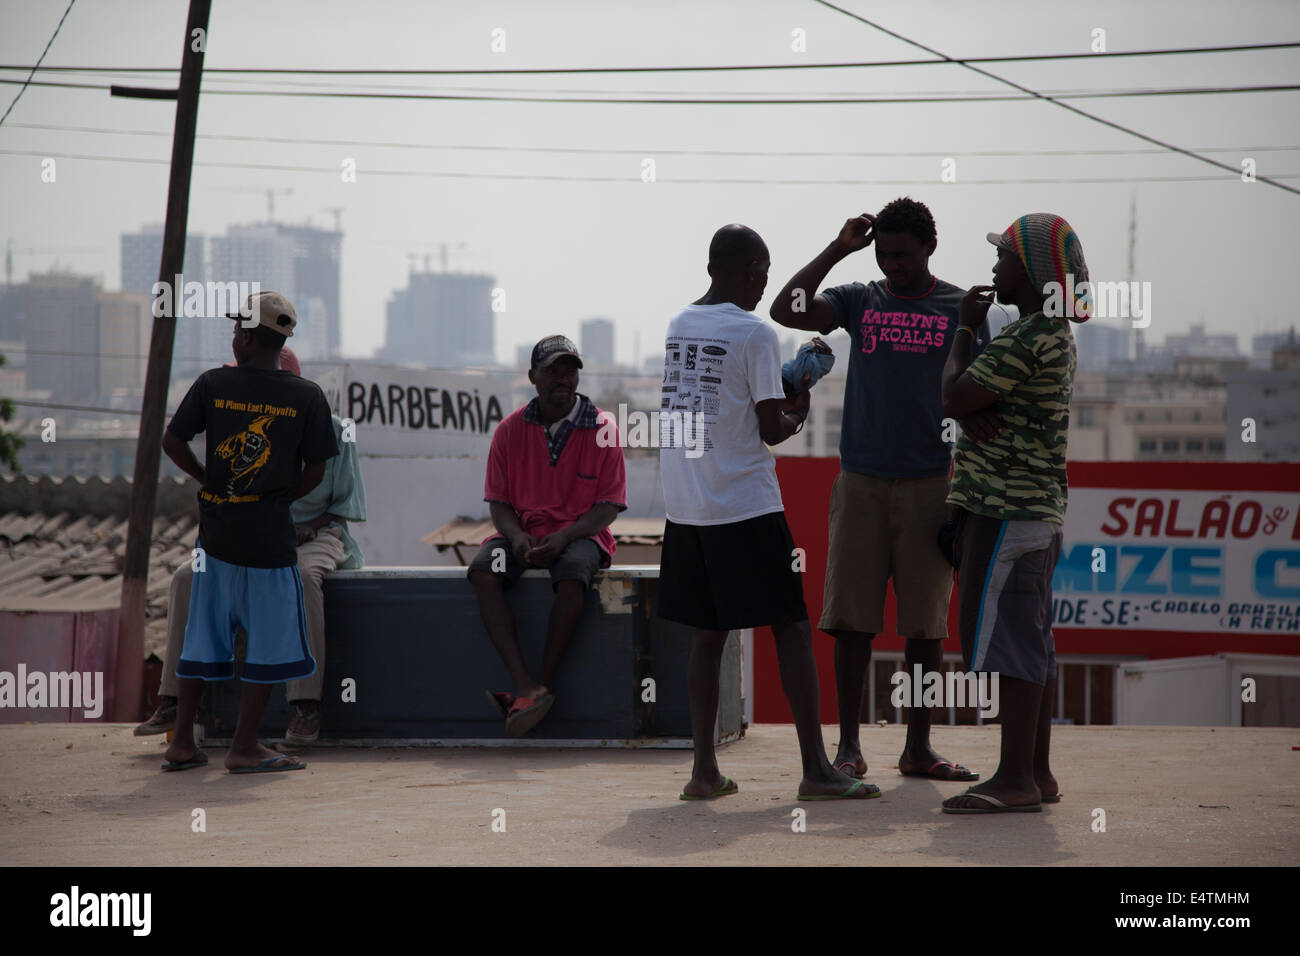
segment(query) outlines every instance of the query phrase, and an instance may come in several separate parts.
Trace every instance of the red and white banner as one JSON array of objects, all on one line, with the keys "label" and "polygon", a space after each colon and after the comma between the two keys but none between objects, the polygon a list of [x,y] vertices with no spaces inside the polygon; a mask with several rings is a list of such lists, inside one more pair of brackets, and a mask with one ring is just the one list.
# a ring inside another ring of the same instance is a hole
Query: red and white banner
[{"label": "red and white banner", "polygon": [[1070,488],[1062,553],[1054,578],[1053,625],[1060,627],[1300,635],[1300,493],[1074,487]]}]

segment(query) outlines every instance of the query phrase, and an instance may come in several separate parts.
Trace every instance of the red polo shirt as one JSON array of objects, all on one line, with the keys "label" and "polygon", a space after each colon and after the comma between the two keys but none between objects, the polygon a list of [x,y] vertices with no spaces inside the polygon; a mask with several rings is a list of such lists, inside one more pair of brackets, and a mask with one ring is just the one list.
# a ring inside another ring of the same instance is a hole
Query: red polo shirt
[{"label": "red polo shirt", "polygon": [[[522,528],[536,540],[570,525],[597,504],[608,503],[626,509],[626,480],[624,458],[613,417],[595,407],[584,395],[576,398],[585,404],[572,426],[560,426],[568,434],[555,458],[546,430],[537,417],[536,399],[503,420],[493,433],[485,479],[485,501],[509,504],[518,514]],[[615,551],[615,540],[608,526],[592,538],[611,561]],[[485,540],[504,537],[498,533]]]}]

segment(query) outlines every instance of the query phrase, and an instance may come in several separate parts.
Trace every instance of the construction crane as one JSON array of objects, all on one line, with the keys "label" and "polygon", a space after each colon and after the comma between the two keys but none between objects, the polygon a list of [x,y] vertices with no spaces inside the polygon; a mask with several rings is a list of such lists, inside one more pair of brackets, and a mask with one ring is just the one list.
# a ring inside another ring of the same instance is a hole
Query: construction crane
[{"label": "construction crane", "polygon": [[[446,273],[448,269],[448,252],[468,248],[468,242],[452,242],[436,240],[431,241],[415,240],[406,241],[402,240],[387,240],[380,244],[387,245],[402,246],[408,249],[407,255],[409,263],[410,272],[414,274],[416,267],[416,261],[420,253],[411,250],[418,250],[435,248],[440,251],[440,260],[441,272]],[[425,272],[431,271],[431,254],[424,253]]]},{"label": "construction crane", "polygon": [[102,250],[92,247],[66,247],[42,249],[28,248],[14,249],[14,239],[7,239],[6,243],[5,264],[5,283],[11,285],[13,281],[13,261],[14,255],[38,256],[55,255],[76,255],[96,253]]},{"label": "construction crane", "polygon": [[276,194],[285,195],[291,195],[293,192],[292,188],[287,188],[273,189],[269,188],[265,190],[267,199],[268,222],[274,222],[274,199]]},{"label": "construction crane", "polygon": [[237,192],[246,193],[260,193],[266,197],[268,221],[274,221],[274,207],[276,195],[285,196],[293,194],[293,188],[273,188],[230,186],[202,186],[197,188],[204,190]]}]

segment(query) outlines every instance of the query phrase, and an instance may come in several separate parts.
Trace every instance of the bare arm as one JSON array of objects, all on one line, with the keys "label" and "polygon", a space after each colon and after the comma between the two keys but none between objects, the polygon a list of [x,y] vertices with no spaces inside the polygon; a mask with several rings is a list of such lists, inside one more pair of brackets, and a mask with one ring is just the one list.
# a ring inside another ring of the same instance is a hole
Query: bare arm
[{"label": "bare arm", "polygon": [[299,523],[299,526],[315,531],[333,523],[346,524],[346,518],[326,512],[315,518],[308,521]]},{"label": "bare arm", "polygon": [[323,461],[305,466],[301,474],[299,483],[293,495],[293,501],[301,498],[310,492],[323,480],[327,462]]},{"label": "bare arm", "polygon": [[183,471],[201,484],[205,481],[205,472],[203,467],[198,461],[186,443],[169,430],[164,430],[162,448],[169,458]]},{"label": "bare arm", "polygon": [[819,255],[796,274],[775,298],[769,312],[770,317],[779,324],[788,328],[819,332],[827,330],[835,324],[834,308],[823,296],[816,294],[830,270],[844,258],[870,244],[874,238],[873,229],[874,217],[866,213],[846,221],[839,235]]},{"label": "bare arm", "polygon": [[803,388],[794,399],[768,399],[757,403],[756,410],[758,415],[760,436],[767,445],[772,446],[780,444],[799,431],[807,417],[810,405],[810,393],[807,388],[808,376],[804,376]]},{"label": "bare arm", "polygon": [[578,518],[575,522],[544,537],[534,548],[527,552],[527,562],[540,567],[547,567],[555,561],[569,544],[576,540],[594,536],[609,526],[616,518],[620,510],[619,506],[609,503],[598,503]]},{"label": "bare arm", "polygon": [[567,536],[570,541],[581,538],[594,536],[612,524],[620,512],[620,508],[616,505],[611,503],[597,503],[576,521],[561,532]]},{"label": "bare arm", "polygon": [[942,380],[942,409],[945,416],[963,419],[998,402],[1001,396],[976,383],[966,372],[972,361],[975,330],[984,322],[992,299],[981,299],[980,295],[993,289],[989,286],[974,286],[968,291],[961,304],[957,329],[944,368]]},{"label": "bare arm", "polygon": [[517,514],[512,506],[504,502],[490,501],[489,506],[491,520],[496,530],[504,536],[510,544],[515,555],[521,562],[525,562],[525,554],[537,544],[532,537],[523,530]]},{"label": "bare arm", "polygon": [[333,523],[337,523],[346,526],[346,518],[326,512],[308,521],[295,524],[297,539],[299,546],[306,541],[315,539],[317,532],[322,528]]}]

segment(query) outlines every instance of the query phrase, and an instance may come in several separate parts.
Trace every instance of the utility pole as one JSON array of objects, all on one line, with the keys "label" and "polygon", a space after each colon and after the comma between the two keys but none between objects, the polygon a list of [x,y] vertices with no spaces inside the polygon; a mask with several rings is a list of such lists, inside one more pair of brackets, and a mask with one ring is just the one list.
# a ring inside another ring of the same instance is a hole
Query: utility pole
[{"label": "utility pole", "polygon": [[[1136,196],[1134,192],[1131,196],[1128,251],[1128,278],[1131,282],[1135,277],[1137,225],[1136,216]],[[1133,360],[1137,363],[1141,362],[1145,354],[1145,339],[1143,331],[1139,328],[1133,328],[1134,350]]]},{"label": "utility pole", "polygon": [[[141,718],[143,642],[148,568],[165,413],[176,320],[174,314],[154,318],[148,359],[130,505],[116,656],[114,722],[133,722]],[[136,91],[115,86],[113,95],[177,99],[166,215],[159,276],[161,282],[172,284],[175,276],[183,272],[189,196],[202,66],[206,47],[211,0],[190,0],[179,88],[173,91]],[[182,299],[182,289],[173,289],[173,305]]]}]

